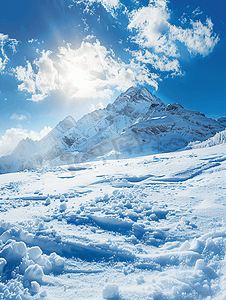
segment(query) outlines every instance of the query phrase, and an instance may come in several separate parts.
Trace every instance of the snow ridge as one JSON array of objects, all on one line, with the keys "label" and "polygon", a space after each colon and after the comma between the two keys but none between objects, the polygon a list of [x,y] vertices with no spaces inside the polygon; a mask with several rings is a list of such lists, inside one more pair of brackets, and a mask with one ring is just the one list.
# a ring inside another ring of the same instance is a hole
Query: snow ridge
[{"label": "snow ridge", "polygon": [[27,169],[33,169],[52,166],[66,165],[99,159],[116,158],[123,158],[140,155],[174,151],[186,147],[190,142],[206,140],[225,128],[223,119],[218,121],[208,118],[198,112],[187,111],[179,103],[166,105],[144,87],[140,89],[135,87],[131,87],[125,92],[120,95],[112,104],[108,104],[106,108],[97,110],[82,117],[80,120],[76,121],[70,116],[67,117],[42,139],[38,142],[27,139],[20,142],[11,155],[0,158],[0,167],[1,173],[15,172]]}]

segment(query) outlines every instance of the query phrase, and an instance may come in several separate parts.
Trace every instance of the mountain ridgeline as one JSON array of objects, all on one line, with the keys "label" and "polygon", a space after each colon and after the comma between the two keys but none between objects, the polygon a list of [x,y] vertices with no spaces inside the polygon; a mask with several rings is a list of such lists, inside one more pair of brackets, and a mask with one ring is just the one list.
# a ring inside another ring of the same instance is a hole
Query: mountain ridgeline
[{"label": "mountain ridgeline", "polygon": [[34,141],[28,138],[19,142],[11,155],[5,156],[0,158],[0,173],[14,172],[52,166],[67,165],[91,161],[97,159],[124,158],[158,153],[175,151],[186,147],[189,143],[197,141],[203,142],[212,137],[217,133],[224,130],[226,125],[226,119],[213,120],[198,112],[189,111],[185,109],[179,104],[171,104],[165,105],[162,101],[152,94],[145,88],[140,89],[132,87],[120,95],[112,104],[108,104],[106,108],[94,111],[82,117],[80,120],[76,121],[70,116],[67,117],[43,138],[39,141]]}]

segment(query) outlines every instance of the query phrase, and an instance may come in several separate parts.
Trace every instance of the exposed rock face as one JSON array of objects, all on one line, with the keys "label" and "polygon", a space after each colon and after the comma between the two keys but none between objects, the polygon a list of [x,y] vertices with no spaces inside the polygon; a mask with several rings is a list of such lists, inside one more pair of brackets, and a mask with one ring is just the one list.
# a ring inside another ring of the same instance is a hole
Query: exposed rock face
[{"label": "exposed rock face", "polygon": [[76,122],[70,115],[62,121],[40,141],[33,141],[29,139],[23,140],[19,143],[11,155],[0,158],[0,172],[4,173],[36,168],[47,166],[53,166],[83,162],[95,159],[99,157],[106,158],[126,157],[131,155],[136,156],[153,153],[174,151],[183,148],[190,142],[207,140],[218,132],[225,129],[225,117],[218,120],[207,118],[203,114],[186,110],[179,104],[173,104],[165,105],[162,101],[152,94],[145,88],[140,89],[132,87],[125,92],[121,94],[115,101],[104,109],[97,110],[84,116]]}]

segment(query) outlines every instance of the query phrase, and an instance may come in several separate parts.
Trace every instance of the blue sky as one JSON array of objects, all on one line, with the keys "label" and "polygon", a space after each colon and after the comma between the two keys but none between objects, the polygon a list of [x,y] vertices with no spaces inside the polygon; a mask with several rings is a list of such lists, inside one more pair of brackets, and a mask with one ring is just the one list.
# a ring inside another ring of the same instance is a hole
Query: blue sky
[{"label": "blue sky", "polygon": [[20,139],[28,137],[38,140],[67,115],[72,115],[76,120],[92,110],[104,107],[130,86],[145,86],[165,103],[178,102],[186,108],[204,113],[209,117],[216,118],[226,116],[226,103],[225,99],[226,89],[226,58],[225,54],[226,32],[226,19],[221,0],[210,1],[202,0],[158,0],[152,1],[126,0],[1,0],[0,7],[0,156],[10,152]]}]

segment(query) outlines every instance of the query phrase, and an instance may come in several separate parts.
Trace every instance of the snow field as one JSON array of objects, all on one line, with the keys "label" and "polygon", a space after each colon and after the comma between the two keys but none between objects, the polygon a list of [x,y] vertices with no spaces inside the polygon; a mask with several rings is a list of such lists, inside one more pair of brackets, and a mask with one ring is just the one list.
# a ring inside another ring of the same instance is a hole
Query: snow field
[{"label": "snow field", "polygon": [[225,252],[226,242],[225,211],[226,181],[225,172],[226,166],[225,145],[211,148],[197,149],[125,160],[95,162],[80,168],[75,167],[48,169],[0,176],[0,208],[1,212],[0,227],[0,299],[131,299],[217,299],[224,300],[226,295],[226,263]]}]

